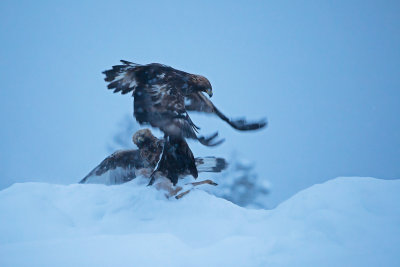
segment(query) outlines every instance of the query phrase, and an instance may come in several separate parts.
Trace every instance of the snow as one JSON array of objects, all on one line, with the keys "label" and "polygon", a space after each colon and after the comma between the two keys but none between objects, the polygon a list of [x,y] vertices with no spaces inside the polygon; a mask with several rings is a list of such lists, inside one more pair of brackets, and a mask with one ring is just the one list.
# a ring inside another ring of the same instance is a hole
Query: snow
[{"label": "snow", "polygon": [[271,185],[265,178],[258,175],[254,170],[255,164],[234,154],[226,161],[229,162],[227,169],[220,173],[212,174],[211,179],[218,183],[218,187],[210,187],[205,189],[205,191],[217,196],[228,200],[242,207],[261,209],[259,208],[267,209],[270,205],[270,191]]},{"label": "snow", "polygon": [[338,178],[302,191],[272,210],[258,210],[246,209],[200,190],[195,190],[180,200],[166,199],[160,191],[141,185],[140,179],[121,185],[111,186],[91,184],[60,185],[43,183],[25,183],[15,184],[0,192],[0,266],[344,266],[400,266],[400,180],[385,180],[355,177],[351,178]]}]

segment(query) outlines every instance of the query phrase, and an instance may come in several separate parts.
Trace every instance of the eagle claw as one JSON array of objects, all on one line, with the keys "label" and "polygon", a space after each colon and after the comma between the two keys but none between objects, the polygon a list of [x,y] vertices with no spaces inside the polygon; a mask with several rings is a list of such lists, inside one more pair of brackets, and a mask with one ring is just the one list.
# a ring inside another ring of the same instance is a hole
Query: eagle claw
[{"label": "eagle claw", "polygon": [[215,132],[215,133],[208,137],[204,137],[204,136],[197,137],[198,141],[202,144],[206,146],[210,146],[211,147],[216,146],[224,142],[225,140],[226,139],[222,139],[218,141],[214,142],[211,142],[218,136],[218,132]]}]

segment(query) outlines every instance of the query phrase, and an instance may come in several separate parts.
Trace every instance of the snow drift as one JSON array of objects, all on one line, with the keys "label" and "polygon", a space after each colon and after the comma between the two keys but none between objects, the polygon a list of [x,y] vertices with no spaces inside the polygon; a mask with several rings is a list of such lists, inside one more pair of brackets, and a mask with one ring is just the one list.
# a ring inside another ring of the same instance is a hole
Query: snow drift
[{"label": "snow drift", "polygon": [[251,210],[243,208],[199,190],[194,191],[180,200],[166,200],[162,193],[148,187],[139,186],[137,181],[115,186],[76,184],[66,186],[41,183],[30,183],[16,184],[0,192],[0,266],[341,266],[400,266],[400,180],[380,180],[372,178],[338,178],[325,183],[313,186],[297,194],[273,210]]}]

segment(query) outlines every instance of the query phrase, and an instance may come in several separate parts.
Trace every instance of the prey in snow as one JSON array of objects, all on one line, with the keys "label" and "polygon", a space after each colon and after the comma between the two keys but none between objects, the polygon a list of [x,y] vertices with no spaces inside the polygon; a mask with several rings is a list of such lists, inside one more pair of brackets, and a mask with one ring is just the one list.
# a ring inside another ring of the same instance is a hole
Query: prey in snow
[{"label": "prey in snow", "polygon": [[[170,195],[175,195],[182,190],[182,187],[173,188],[170,184],[175,186],[179,179],[191,174],[196,179],[199,172],[220,172],[228,167],[225,159],[213,157],[200,157],[194,158],[186,142],[178,144],[174,143],[166,143],[165,139],[159,139],[154,136],[149,129],[143,129],[138,131],[134,134],[132,139],[138,148],[118,151],[109,156],[105,159],[86,176],[79,183],[92,183],[119,184],[127,182],[139,176],[143,176],[151,179],[162,178],[167,178],[168,183],[162,183],[155,185],[169,191]],[[217,185],[210,180],[207,180],[189,184],[194,187],[201,184],[205,184]],[[165,146],[165,161],[161,161],[161,154]],[[190,162],[196,162],[193,167]],[[179,160],[170,160],[172,157]],[[190,190],[177,195],[178,199],[180,195]],[[157,172],[152,171],[157,168]]]}]

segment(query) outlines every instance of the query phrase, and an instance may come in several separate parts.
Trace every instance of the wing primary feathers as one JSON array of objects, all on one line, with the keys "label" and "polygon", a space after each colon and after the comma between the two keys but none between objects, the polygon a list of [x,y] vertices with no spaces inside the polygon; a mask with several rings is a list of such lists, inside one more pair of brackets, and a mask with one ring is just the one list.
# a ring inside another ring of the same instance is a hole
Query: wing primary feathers
[{"label": "wing primary feathers", "polygon": [[253,122],[249,122],[244,119],[231,119],[226,116],[205,96],[200,92],[196,92],[187,97],[185,106],[186,110],[191,111],[201,112],[215,114],[220,118],[226,122],[232,127],[237,130],[242,131],[246,131],[255,130],[263,128],[267,126],[267,120],[265,119]]},{"label": "wing primary feathers", "polygon": [[227,117],[214,106],[214,110],[215,114],[230,125],[235,129],[242,131],[256,130],[259,129],[263,128],[268,125],[266,118],[260,120],[256,122],[248,122],[244,119],[239,119],[233,120],[235,119],[230,119]]},{"label": "wing primary feathers", "polygon": [[120,150],[122,151],[117,151],[112,154],[105,159],[78,183],[85,183],[89,182],[94,177],[98,177],[108,172],[114,172],[117,168],[121,168],[126,172],[125,175],[129,173],[129,177],[124,177],[129,180],[135,178],[134,169],[144,168],[145,162],[141,159],[138,150]]},{"label": "wing primary feathers", "polygon": [[121,60],[124,65],[118,65],[112,66],[112,69],[106,70],[102,72],[106,77],[103,79],[110,84],[106,85],[108,89],[114,89],[113,92],[116,93],[121,92],[121,94],[125,94],[129,92],[134,91],[138,84],[136,73],[139,68],[140,70],[141,65],[127,61]]},{"label": "wing primary feathers", "polygon": [[120,60],[120,62],[126,65],[138,66],[139,64],[124,60]]}]

